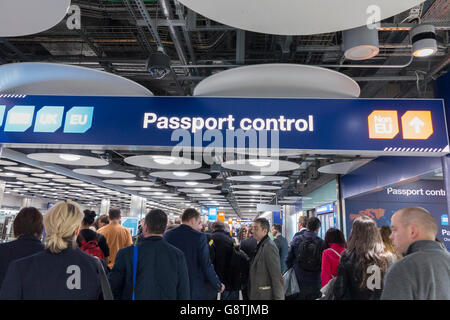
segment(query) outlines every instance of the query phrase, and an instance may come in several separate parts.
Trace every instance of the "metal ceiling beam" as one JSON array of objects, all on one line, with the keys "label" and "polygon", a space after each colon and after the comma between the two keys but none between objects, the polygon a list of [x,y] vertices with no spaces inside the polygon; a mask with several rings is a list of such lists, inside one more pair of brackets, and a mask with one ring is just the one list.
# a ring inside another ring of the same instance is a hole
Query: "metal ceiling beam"
[{"label": "metal ceiling beam", "polygon": [[28,62],[32,60],[31,58],[27,56],[15,46],[7,40],[1,37],[0,38],[0,44],[2,44],[7,48],[13,52],[22,60]]}]

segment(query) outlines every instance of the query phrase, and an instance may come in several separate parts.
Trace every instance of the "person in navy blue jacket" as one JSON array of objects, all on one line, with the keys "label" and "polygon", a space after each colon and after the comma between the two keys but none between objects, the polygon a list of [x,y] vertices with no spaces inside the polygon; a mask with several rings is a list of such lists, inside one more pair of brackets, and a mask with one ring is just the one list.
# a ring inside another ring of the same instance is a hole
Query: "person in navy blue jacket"
[{"label": "person in navy blue jacket", "polygon": [[220,281],[211,263],[208,245],[206,235],[197,231],[201,222],[200,213],[194,209],[188,208],[183,213],[181,218],[182,224],[177,228],[165,232],[164,237],[168,242],[179,249],[184,253],[186,260],[189,274],[190,294],[192,300],[202,300],[207,299],[208,293],[206,283],[207,281],[218,292],[222,293],[226,287]]},{"label": "person in navy blue jacket", "polygon": [[7,243],[0,244],[0,289],[2,284],[2,283],[8,267],[12,261],[37,253],[45,249],[40,239],[43,231],[43,217],[40,211],[33,207],[27,207],[21,209],[14,220],[13,226],[14,236],[18,239]]},{"label": "person in navy blue jacket", "polygon": [[[161,210],[157,209],[153,209],[146,215],[143,226],[143,236],[137,245],[138,251],[137,255],[136,278],[134,291],[136,300],[142,299],[149,300],[188,300],[190,296],[188,271],[186,261],[183,252],[170,244],[162,237],[167,224],[167,215]],[[133,291],[133,246],[128,246],[118,251],[114,266],[109,275],[112,291],[116,299],[131,300]]]},{"label": "person in navy blue jacket", "polygon": [[44,217],[44,226],[46,231],[45,244],[45,250],[35,254],[15,261],[10,264],[0,291],[0,299],[15,300],[95,300],[102,297],[102,291],[95,258],[80,250],[76,243],[76,238],[80,228],[81,222],[84,216],[76,203],[69,201],[58,203],[50,209]]}]

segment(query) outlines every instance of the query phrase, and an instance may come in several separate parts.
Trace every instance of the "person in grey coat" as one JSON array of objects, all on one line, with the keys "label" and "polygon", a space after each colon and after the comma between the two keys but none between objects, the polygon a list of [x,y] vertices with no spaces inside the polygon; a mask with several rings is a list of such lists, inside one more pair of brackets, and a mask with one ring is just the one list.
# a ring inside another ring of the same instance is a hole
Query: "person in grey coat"
[{"label": "person in grey coat", "polygon": [[284,293],[279,254],[278,250],[275,244],[268,236],[270,225],[267,219],[261,218],[254,219],[253,230],[253,234],[258,243],[254,256],[251,261],[250,266],[248,292],[249,300],[284,300]]},{"label": "person in grey coat", "polygon": [[287,270],[286,261],[288,254],[289,246],[287,241],[285,237],[282,236],[282,226],[279,224],[274,224],[272,227],[272,233],[274,237],[274,242],[276,245],[279,251],[280,260],[281,266],[281,273],[284,274]]},{"label": "person in grey coat", "polygon": [[438,231],[438,224],[430,213],[426,210],[420,207],[408,207],[398,211],[392,216],[391,223],[392,233],[390,237],[399,253],[403,254],[403,258],[389,268],[384,280],[384,288],[381,297],[382,300],[450,300],[450,254],[440,246],[440,244],[434,240]]}]

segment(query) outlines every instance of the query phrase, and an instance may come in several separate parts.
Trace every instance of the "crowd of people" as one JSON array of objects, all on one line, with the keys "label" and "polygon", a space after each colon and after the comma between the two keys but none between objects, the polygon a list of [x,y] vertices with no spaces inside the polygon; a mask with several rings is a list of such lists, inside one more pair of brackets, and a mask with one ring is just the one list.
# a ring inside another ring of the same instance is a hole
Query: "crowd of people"
[{"label": "crowd of people", "polygon": [[[249,227],[243,226],[237,234],[232,234],[226,225],[219,221],[203,225],[199,211],[191,208],[185,210],[180,219],[171,222],[161,209],[151,209],[140,222],[138,235],[132,237],[130,231],[120,224],[121,211],[112,207],[108,214],[97,217],[95,212],[86,209],[83,213],[75,202],[65,201],[56,204],[44,216],[34,207],[23,208],[16,216],[13,227],[16,240],[0,245],[0,299],[55,299],[93,300],[102,299],[135,300],[304,300],[327,299],[335,300],[422,299],[450,299],[450,255],[437,239],[438,225],[429,212],[419,207],[410,207],[398,211],[392,216],[391,225],[378,228],[374,220],[364,216],[354,219],[347,243],[341,229],[329,228],[323,240],[317,235],[322,223],[317,217],[300,217],[297,232],[290,242],[282,235],[282,225],[271,225],[266,218],[256,218]],[[286,291],[286,283],[293,279],[298,286],[293,292]]]}]

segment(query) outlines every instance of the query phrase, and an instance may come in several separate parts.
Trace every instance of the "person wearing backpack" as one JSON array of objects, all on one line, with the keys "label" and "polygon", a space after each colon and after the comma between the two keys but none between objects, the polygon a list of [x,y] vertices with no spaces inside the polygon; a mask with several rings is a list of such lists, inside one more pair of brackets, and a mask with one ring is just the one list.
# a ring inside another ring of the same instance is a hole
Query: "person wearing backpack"
[{"label": "person wearing backpack", "polygon": [[307,230],[301,235],[295,238],[291,246],[292,246],[291,250],[296,254],[289,255],[286,264],[288,269],[293,267],[299,284],[300,292],[295,299],[299,300],[313,300],[321,297],[320,287],[321,289],[321,274],[322,254],[325,247],[325,242],[316,235],[321,225],[321,223],[319,219],[315,217],[308,218],[307,226]]},{"label": "person wearing backpack", "polygon": [[84,210],[84,216],[80,230],[77,239],[77,243],[81,250],[93,256],[95,256],[105,261],[106,261],[109,256],[109,248],[107,244],[106,238],[102,235],[89,228],[94,224],[95,218],[95,212],[88,210]]}]

